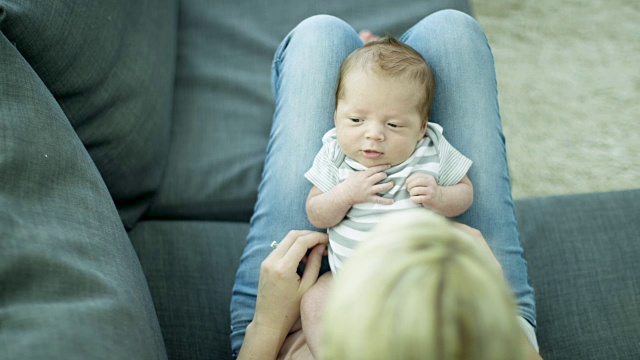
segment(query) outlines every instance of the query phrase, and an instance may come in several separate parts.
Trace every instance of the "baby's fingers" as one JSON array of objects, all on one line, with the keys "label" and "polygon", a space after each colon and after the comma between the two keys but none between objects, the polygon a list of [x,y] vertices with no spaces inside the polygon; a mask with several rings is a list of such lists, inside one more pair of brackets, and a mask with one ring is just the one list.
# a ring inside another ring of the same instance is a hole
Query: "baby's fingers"
[{"label": "baby's fingers", "polygon": [[421,173],[414,173],[408,177],[405,183],[406,188],[409,190],[417,186],[429,186],[435,184],[435,179],[432,175]]},{"label": "baby's fingers", "polygon": [[389,181],[389,182],[381,184],[378,184],[372,187],[372,189],[375,194],[388,192],[390,190],[393,188],[395,183],[393,181]]},{"label": "baby's fingers", "polygon": [[408,189],[411,196],[426,195],[428,194],[428,190],[429,188],[422,186],[415,186],[414,188]]},{"label": "baby's fingers", "polygon": [[389,164],[385,164],[383,165],[379,165],[371,167],[366,170],[364,170],[364,173],[368,176],[370,176],[377,173],[383,172],[391,167],[390,166]]},{"label": "baby's fingers", "polygon": [[386,205],[390,205],[394,203],[394,200],[389,198],[384,198],[380,196],[373,196],[371,202],[373,202],[377,204]]},{"label": "baby's fingers", "polygon": [[377,184],[379,183],[387,178],[387,174],[384,172],[378,172],[373,174],[372,174],[367,177],[367,183],[373,185],[373,184]]},{"label": "baby's fingers", "polygon": [[428,200],[429,199],[425,196],[412,196],[411,199],[412,202],[418,204],[422,204]]}]

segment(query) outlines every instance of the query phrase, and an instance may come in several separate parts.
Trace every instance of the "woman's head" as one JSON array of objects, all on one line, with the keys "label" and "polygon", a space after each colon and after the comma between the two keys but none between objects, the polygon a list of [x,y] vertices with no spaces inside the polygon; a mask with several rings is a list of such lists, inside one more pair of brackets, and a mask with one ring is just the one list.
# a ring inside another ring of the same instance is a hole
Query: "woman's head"
[{"label": "woman's head", "polygon": [[402,212],[386,218],[359,247],[336,278],[325,312],[323,327],[323,359],[516,359],[523,354],[523,336],[517,321],[513,299],[499,269],[493,264],[489,254],[485,253],[470,236],[452,227],[446,219],[423,210]]}]

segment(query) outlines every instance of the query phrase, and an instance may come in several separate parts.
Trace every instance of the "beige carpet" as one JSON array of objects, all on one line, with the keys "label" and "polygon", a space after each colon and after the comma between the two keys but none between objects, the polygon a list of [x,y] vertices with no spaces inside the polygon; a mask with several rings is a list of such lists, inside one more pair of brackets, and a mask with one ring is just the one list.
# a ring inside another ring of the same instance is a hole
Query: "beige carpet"
[{"label": "beige carpet", "polygon": [[486,33],[494,54],[499,87],[501,114],[505,131],[514,198],[531,196],[640,188],[640,0],[587,1],[523,0],[472,0],[476,17]]}]

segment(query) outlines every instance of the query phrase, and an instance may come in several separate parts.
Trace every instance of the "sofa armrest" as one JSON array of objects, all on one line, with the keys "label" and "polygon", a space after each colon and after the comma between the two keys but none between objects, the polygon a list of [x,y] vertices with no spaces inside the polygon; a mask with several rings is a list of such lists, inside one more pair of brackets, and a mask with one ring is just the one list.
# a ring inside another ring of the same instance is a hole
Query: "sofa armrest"
[{"label": "sofa armrest", "polygon": [[538,320],[538,339],[543,357],[556,359],[637,359],[640,349],[638,325],[640,321],[640,242],[640,189],[625,191],[523,199],[516,201],[516,211],[523,244],[536,297]]},{"label": "sofa armrest", "polygon": [[0,359],[165,359],[166,355],[160,329],[148,288],[139,263],[107,188],[91,158],[54,97],[14,45],[0,31]]}]

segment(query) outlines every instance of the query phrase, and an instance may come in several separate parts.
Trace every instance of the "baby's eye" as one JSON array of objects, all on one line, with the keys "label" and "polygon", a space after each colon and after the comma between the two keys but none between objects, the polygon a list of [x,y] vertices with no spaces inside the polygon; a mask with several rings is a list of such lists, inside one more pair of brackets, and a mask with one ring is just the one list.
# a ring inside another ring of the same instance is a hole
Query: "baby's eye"
[{"label": "baby's eye", "polygon": [[351,118],[350,120],[354,123],[359,123],[363,120],[356,118]]},{"label": "baby's eye", "polygon": [[388,123],[388,127],[389,126],[393,128],[397,128],[401,126],[400,125],[393,123]]}]

